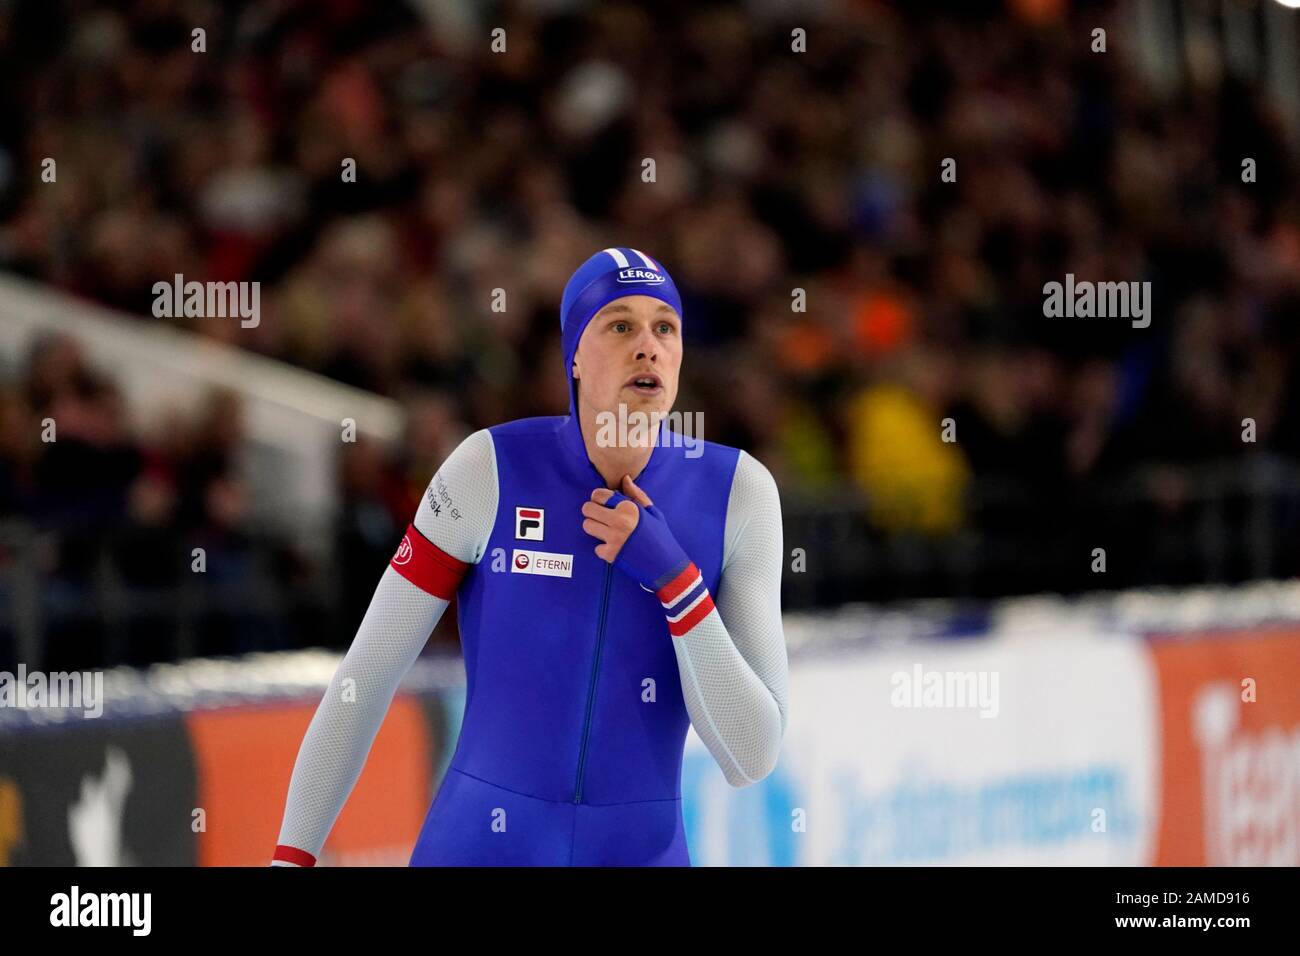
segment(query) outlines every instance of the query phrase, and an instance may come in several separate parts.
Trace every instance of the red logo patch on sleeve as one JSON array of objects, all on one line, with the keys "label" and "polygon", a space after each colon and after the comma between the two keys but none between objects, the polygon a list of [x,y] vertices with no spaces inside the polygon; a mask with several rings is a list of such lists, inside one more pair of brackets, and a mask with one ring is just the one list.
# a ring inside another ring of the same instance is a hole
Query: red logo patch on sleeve
[{"label": "red logo patch on sleeve", "polygon": [[461,580],[469,567],[469,563],[461,561],[446,553],[431,542],[411,524],[408,529],[389,565],[409,581],[426,592],[449,601],[453,598]]}]

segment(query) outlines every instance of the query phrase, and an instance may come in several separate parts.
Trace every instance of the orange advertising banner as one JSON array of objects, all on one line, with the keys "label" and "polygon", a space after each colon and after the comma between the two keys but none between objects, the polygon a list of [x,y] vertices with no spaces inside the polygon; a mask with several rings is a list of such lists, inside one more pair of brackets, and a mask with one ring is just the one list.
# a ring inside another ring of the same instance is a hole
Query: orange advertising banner
[{"label": "orange advertising banner", "polygon": [[1162,798],[1155,864],[1166,866],[1300,865],[1300,627],[1285,627],[1153,637],[1150,644],[1161,686],[1162,751]]},{"label": "orange advertising banner", "polygon": [[[198,809],[202,809],[203,831],[197,834],[199,866],[267,866],[276,847],[293,764],[317,704],[313,703],[194,712],[186,717],[197,769]],[[394,701],[378,733],[363,770],[321,854],[318,865],[406,865],[431,801],[434,787],[433,747],[419,698],[400,694]]]}]

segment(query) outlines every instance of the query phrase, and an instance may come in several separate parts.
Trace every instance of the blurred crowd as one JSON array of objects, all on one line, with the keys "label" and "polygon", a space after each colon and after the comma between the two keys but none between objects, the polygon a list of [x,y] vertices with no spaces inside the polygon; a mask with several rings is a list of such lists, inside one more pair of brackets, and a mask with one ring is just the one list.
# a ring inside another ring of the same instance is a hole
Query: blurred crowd
[{"label": "blurred crowd", "polygon": [[[130,429],[121,391],[111,378],[88,362],[77,340],[65,335],[50,335],[35,342],[17,385],[0,394],[0,517],[21,515],[33,533],[0,535],[0,567],[10,571],[0,601],[12,613],[27,574],[39,582],[41,626],[53,660],[77,667],[123,660],[139,662],[169,658],[182,645],[192,654],[234,653],[289,646],[291,628],[304,622],[281,598],[310,572],[288,544],[259,538],[250,517],[249,494],[240,464],[243,435],[239,398],[231,393],[212,393],[196,417],[169,412],[156,432],[141,436]],[[177,635],[178,612],[188,633]]]},{"label": "blurred crowd", "polygon": [[[556,312],[565,279],[596,248],[633,245],[665,262],[683,295],[687,349],[678,409],[704,411],[704,437],[744,447],[769,465],[788,499],[855,491],[881,534],[955,535],[979,522],[969,503],[990,487],[1025,503],[1020,521],[1032,527],[1096,484],[1158,464],[1153,492],[1174,517],[1197,465],[1263,454],[1300,459],[1300,180],[1294,134],[1259,87],[1227,77],[1159,97],[1134,65],[1136,41],[1123,3],[975,2],[939,7],[884,3],[748,4],[518,2],[488,5],[255,2],[45,0],[0,6],[0,266],[152,322],[168,322],[422,408],[408,448],[357,447],[343,465],[348,553],[381,563],[444,449],[472,428],[566,409]],[[122,435],[120,401],[111,381],[71,371],[74,344],[52,341],[33,353],[5,399],[5,455],[26,469],[0,468],[0,509],[130,516],[139,528],[201,527],[237,555],[246,492],[230,464],[239,411],[229,395],[165,438]],[[154,318],[152,284],[173,277],[262,282],[261,321]],[[1152,282],[1152,323],[1043,317],[1043,283],[1077,280]],[[59,405],[59,427],[84,434],[89,449],[18,448],[11,423]],[[39,182],[43,158],[57,159],[57,183]],[[1093,27],[1108,30],[1108,52],[1092,52]],[[791,50],[793,29],[806,30],[806,53]],[[505,50],[493,51],[492,28],[504,29]]]}]

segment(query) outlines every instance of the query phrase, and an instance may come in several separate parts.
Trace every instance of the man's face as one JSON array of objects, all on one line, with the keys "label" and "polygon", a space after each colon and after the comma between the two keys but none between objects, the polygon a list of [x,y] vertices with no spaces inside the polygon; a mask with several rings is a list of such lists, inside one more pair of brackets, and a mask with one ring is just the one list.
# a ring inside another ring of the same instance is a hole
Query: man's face
[{"label": "man's face", "polygon": [[[617,411],[619,403],[625,403],[629,412],[669,412],[675,402],[682,353],[681,320],[674,309],[659,299],[644,295],[628,295],[607,303],[588,323],[579,341],[574,360],[574,376],[580,383],[578,390],[578,404],[594,411]],[[637,379],[649,379],[649,386],[638,384]]]}]

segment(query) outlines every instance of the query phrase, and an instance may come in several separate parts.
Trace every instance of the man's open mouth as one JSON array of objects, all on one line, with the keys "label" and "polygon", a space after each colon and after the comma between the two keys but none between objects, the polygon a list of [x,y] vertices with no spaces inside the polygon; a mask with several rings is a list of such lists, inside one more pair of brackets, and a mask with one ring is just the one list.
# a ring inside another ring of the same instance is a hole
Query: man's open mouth
[{"label": "man's open mouth", "polygon": [[652,373],[644,373],[633,376],[625,383],[625,387],[629,387],[636,391],[646,394],[652,394],[659,391],[662,387],[662,383],[658,376]]}]

